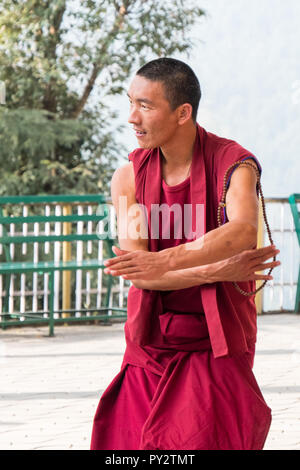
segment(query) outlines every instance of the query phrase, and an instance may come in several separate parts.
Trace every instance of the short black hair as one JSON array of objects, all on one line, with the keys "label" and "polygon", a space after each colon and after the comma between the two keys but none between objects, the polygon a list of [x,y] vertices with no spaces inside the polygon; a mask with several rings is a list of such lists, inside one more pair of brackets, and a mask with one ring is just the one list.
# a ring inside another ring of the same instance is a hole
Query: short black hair
[{"label": "short black hair", "polygon": [[199,81],[192,69],[185,63],[177,59],[167,58],[159,58],[151,61],[142,66],[137,72],[136,74],[150,80],[163,82],[166,98],[168,101],[172,110],[185,103],[191,104],[192,108],[192,117],[194,122],[196,122],[198,108],[201,97],[201,90]]}]

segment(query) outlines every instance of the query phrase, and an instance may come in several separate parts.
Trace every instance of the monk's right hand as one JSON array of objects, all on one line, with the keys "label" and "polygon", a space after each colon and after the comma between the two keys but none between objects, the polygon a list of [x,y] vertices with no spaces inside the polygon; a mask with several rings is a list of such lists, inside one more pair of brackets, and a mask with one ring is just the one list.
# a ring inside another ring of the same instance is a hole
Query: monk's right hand
[{"label": "monk's right hand", "polygon": [[[272,280],[273,276],[266,274],[262,274],[259,272],[269,269],[274,268],[280,265],[280,261],[276,261],[276,256],[280,251],[273,245],[268,245],[270,246],[251,250],[246,250],[234,256],[212,264],[208,265],[210,268],[209,277],[212,282],[227,281],[238,282],[254,280]],[[272,262],[265,262],[271,258],[273,258]]]}]

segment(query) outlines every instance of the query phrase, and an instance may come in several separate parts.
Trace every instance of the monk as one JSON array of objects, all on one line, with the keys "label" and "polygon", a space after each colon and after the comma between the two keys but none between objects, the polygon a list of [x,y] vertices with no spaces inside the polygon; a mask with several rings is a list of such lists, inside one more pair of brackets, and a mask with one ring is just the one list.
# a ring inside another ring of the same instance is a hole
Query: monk
[{"label": "monk", "polygon": [[[261,174],[261,165],[255,156],[236,142],[210,133],[197,123],[197,114],[201,93],[198,78],[187,64],[171,58],[160,58],[147,63],[135,75],[129,89],[130,112],[129,121],[133,126],[139,147],[129,155],[129,162],[116,170],[112,178],[111,193],[117,216],[119,247],[114,247],[115,257],[107,261],[105,272],[131,281],[128,297],[128,313],[125,328],[126,348],[120,371],[102,395],[94,419],[91,443],[91,450],[259,450],[263,448],[271,422],[271,411],[264,399],[252,371],[257,331],[254,292],[256,280],[269,280],[273,277],[261,272],[280,265],[275,256],[280,252],[273,245],[257,249],[258,202],[256,167]],[[226,170],[237,161],[251,162],[250,166],[240,165],[230,173],[222,224],[218,227],[217,210],[221,198]],[[244,296],[232,282],[249,294]]]}]

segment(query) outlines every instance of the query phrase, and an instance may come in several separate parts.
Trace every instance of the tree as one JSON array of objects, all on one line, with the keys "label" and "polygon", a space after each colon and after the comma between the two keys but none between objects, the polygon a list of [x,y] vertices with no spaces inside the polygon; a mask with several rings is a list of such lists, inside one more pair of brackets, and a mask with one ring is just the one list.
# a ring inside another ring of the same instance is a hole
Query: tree
[{"label": "tree", "polygon": [[193,25],[204,12],[197,5],[196,0],[3,0],[0,6],[0,79],[6,83],[6,107],[0,107],[0,160],[2,170],[0,176],[0,194],[75,193],[106,191],[118,157],[124,151],[116,141],[115,133],[122,130],[121,126],[116,127],[117,114],[109,105],[109,98],[123,92],[125,82],[129,75],[149,57],[169,56],[190,50],[192,43],[189,34]]}]

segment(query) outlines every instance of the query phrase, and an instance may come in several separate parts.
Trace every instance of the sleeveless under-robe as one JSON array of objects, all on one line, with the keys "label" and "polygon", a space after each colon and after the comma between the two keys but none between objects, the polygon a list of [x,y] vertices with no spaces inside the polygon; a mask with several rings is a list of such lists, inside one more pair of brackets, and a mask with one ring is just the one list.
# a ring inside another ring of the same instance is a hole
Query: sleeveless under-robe
[{"label": "sleeveless under-robe", "polygon": [[[162,185],[160,203],[161,205],[166,204],[170,209],[169,217],[164,223],[161,211],[160,216],[159,234],[158,249],[161,250],[177,246],[180,244],[192,241],[193,237],[191,234],[192,229],[191,220],[191,212],[188,210],[184,211],[184,206],[189,208],[191,207],[190,186],[190,177],[187,177],[185,180],[178,184],[170,186],[162,178]],[[198,286],[182,289],[183,296],[178,296],[178,290],[175,294],[171,291],[161,291],[161,298],[165,310],[169,309],[175,312],[190,313],[199,313],[203,314],[203,310],[202,301]],[[177,209],[179,205],[181,210]]]}]

